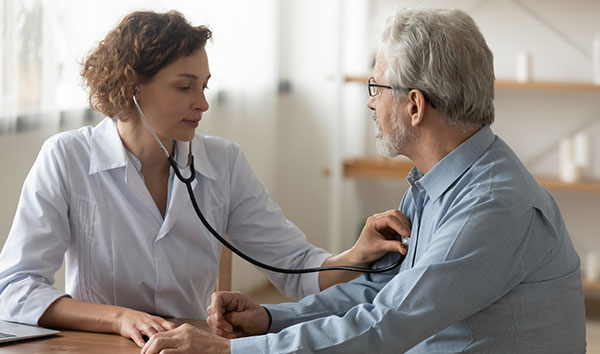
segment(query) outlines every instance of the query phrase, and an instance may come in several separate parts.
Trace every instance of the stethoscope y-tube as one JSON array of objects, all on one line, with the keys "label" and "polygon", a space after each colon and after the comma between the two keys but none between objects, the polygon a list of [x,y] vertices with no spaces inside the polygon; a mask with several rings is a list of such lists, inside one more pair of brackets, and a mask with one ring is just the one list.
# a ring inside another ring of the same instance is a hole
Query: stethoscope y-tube
[{"label": "stethoscope y-tube", "polygon": [[[190,174],[187,178],[182,175],[178,164],[161,142],[146,118],[141,109],[134,94],[133,99],[135,105],[140,116],[163,151],[166,155],[169,162],[173,169],[175,174],[180,181],[185,184],[193,207],[198,217],[210,233],[220,242],[234,253],[245,260],[254,265],[270,271],[289,274],[300,274],[325,271],[340,270],[368,273],[382,273],[393,269],[399,266],[406,257],[401,254],[397,261],[385,267],[372,269],[373,268],[364,268],[348,266],[332,266],[318,267],[299,269],[288,269],[272,266],[261,262],[252,258],[236,248],[220,235],[207,221],[201,211],[197,203],[192,187],[192,183],[195,178],[194,160],[191,151],[191,142],[190,140],[189,159],[189,166]],[[408,248],[408,237],[402,237],[401,241],[404,246]]]}]

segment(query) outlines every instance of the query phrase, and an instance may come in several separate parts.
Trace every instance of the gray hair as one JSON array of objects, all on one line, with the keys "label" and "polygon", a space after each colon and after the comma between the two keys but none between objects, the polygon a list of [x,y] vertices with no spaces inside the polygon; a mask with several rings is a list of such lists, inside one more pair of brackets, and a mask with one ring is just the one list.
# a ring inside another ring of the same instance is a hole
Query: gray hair
[{"label": "gray hair", "polygon": [[393,90],[395,97],[399,99],[405,98],[405,89],[419,89],[436,109],[442,112],[451,125],[463,128],[470,128],[491,125],[494,120],[494,80],[493,55],[479,29],[472,18],[461,10],[447,9],[413,8],[399,10],[387,20],[383,34],[383,53],[387,63],[385,77],[389,85],[401,91]]}]

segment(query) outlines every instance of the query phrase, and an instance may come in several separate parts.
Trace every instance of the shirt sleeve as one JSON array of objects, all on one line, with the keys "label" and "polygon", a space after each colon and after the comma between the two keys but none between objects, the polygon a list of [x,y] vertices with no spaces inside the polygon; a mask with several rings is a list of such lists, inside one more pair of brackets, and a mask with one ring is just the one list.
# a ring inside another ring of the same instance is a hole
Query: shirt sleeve
[{"label": "shirt sleeve", "polygon": [[66,184],[61,175],[65,166],[57,151],[56,141],[46,141],[24,183],[11,230],[0,256],[0,319],[36,325],[39,319],[49,306],[59,298],[68,294],[53,288],[54,275],[61,265],[70,241],[70,231],[68,219],[68,209]]},{"label": "shirt sleeve", "polygon": [[[231,202],[227,234],[234,245],[239,246],[241,250],[261,262],[278,267],[291,269],[308,268],[320,266],[331,254],[310,244],[300,229],[290,221],[286,219],[281,209],[271,198],[264,186],[255,174],[242,152],[239,148],[234,150],[234,159],[231,174]],[[266,271],[261,269],[273,284],[286,296],[298,299],[310,294],[320,291],[318,280],[318,273],[311,273],[300,275],[283,274]]]},{"label": "shirt sleeve", "polygon": [[[297,305],[284,305],[268,307],[276,324],[292,325],[274,334],[232,340],[232,353],[250,352],[250,348],[263,349],[265,353],[277,352],[296,353],[344,353],[368,350],[377,353],[395,353],[404,352],[430,336],[492,304],[522,281],[526,274],[538,265],[548,252],[548,248],[539,246],[553,243],[552,236],[545,232],[531,232],[537,228],[546,231],[542,215],[533,208],[517,218],[504,207],[492,202],[479,201],[475,206],[471,201],[465,201],[465,207],[458,212],[447,216],[435,233],[433,241],[425,247],[415,266],[399,273],[380,289],[370,302],[370,296],[365,296],[354,286],[367,286],[368,283],[339,284],[334,292],[322,295],[326,300],[315,303],[304,301]],[[347,303],[348,310],[344,312],[344,306],[337,309],[328,305],[337,300],[333,295],[342,290],[357,304],[351,307],[352,301]]]}]

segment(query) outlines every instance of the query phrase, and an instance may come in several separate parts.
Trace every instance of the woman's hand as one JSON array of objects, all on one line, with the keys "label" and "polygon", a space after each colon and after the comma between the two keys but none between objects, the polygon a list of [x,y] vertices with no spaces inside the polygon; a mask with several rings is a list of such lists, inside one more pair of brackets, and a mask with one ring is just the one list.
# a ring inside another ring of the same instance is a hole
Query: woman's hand
[{"label": "woman's hand", "polygon": [[253,301],[246,295],[240,292],[214,292],[211,297],[211,303],[207,309],[208,314],[207,323],[212,329],[215,334],[230,339],[266,333],[270,325],[271,318],[266,309]]},{"label": "woman's hand", "polygon": [[352,248],[348,252],[349,259],[353,260],[353,263],[360,266],[367,266],[382,257],[388,252],[398,252],[405,255],[407,250],[399,240],[395,239],[397,235],[402,235],[402,237],[409,237],[411,232],[411,222],[406,216],[397,209],[393,209],[382,213],[375,214],[367,219],[366,223],[358,239]]},{"label": "woman's hand", "polygon": [[149,338],[156,333],[168,331],[176,328],[175,324],[160,317],[151,315],[146,313],[130,309],[124,308],[117,315],[115,323],[115,332],[126,338],[131,338],[139,347],[143,347],[146,341],[143,339],[143,335]]},{"label": "woman's hand", "polygon": [[[411,223],[406,216],[396,209],[380,213],[369,217],[358,239],[352,248],[341,253],[330,257],[321,265],[326,266],[349,266],[365,268],[375,261],[381,258],[388,252],[398,252],[405,255],[407,251],[400,241],[395,237],[399,234],[405,237],[410,236],[411,230]],[[349,281],[361,274],[357,272],[341,271],[328,271],[326,272],[321,272],[318,279],[320,288],[322,290],[339,283]]]}]

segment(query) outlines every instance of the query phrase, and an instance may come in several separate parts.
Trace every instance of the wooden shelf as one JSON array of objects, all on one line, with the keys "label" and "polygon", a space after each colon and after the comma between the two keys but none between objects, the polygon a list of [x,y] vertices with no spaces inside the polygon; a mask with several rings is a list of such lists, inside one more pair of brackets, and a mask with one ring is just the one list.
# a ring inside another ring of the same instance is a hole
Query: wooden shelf
[{"label": "wooden shelf", "polygon": [[[404,160],[389,159],[381,157],[359,157],[357,158],[351,158],[344,160],[343,167],[343,171],[344,177],[351,178],[382,179],[397,179],[404,180],[413,166],[412,162]],[[541,176],[536,178],[541,185],[548,189],[561,190],[600,191],[600,181],[596,180],[588,181],[581,181],[573,183],[569,183],[563,182],[554,177],[549,177]]]},{"label": "wooden shelf", "polygon": [[[600,92],[600,85],[590,83],[576,82],[519,82],[512,80],[496,80],[495,85],[497,89],[510,89],[538,91],[579,91]],[[369,77],[365,75],[345,75],[345,82],[353,82],[366,83]]]},{"label": "wooden shelf", "polygon": [[591,295],[596,295],[596,296],[600,295],[600,283],[598,282],[589,282],[584,279],[582,279],[582,286],[584,291],[588,296]]},{"label": "wooden shelf", "polygon": [[590,83],[576,82],[521,82],[506,80],[496,80],[496,88],[501,89],[537,90],[540,91],[579,91],[600,92],[600,85]]},{"label": "wooden shelf", "polygon": [[343,169],[344,177],[356,178],[379,179],[404,179],[408,174],[414,165],[410,161],[390,159],[381,157],[362,157],[360,158],[353,158],[344,160]]},{"label": "wooden shelf", "polygon": [[548,189],[559,190],[568,190],[591,191],[600,191],[600,181],[596,180],[584,180],[571,183],[566,182],[562,181],[555,177],[537,176],[536,179],[541,185]]}]

